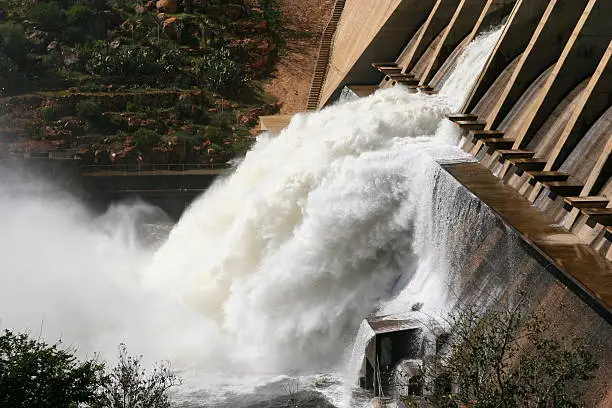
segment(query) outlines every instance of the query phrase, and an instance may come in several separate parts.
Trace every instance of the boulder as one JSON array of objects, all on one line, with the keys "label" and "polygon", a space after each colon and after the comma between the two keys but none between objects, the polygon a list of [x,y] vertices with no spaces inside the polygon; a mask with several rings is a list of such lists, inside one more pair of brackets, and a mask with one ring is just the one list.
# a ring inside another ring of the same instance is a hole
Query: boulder
[{"label": "boulder", "polygon": [[180,40],[182,24],[180,19],[176,17],[172,17],[165,19],[162,23],[162,27],[164,32],[171,38],[175,40]]},{"label": "boulder", "polygon": [[240,19],[243,15],[243,7],[237,4],[231,4],[225,7],[227,7],[225,13],[228,18],[229,19],[233,21]]},{"label": "boulder", "polygon": [[252,27],[254,31],[261,33],[265,32],[268,30],[269,26],[267,21],[265,20],[263,20],[258,23],[253,25]]},{"label": "boulder", "polygon": [[177,11],[177,0],[160,0],[156,2],[156,7],[158,11],[168,13],[176,13]]}]

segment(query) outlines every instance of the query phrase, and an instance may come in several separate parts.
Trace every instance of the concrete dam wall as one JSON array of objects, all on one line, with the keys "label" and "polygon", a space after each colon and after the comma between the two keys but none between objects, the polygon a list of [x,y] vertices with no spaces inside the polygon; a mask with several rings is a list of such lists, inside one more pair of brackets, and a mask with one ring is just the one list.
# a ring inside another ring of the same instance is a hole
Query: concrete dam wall
[{"label": "concrete dam wall", "polygon": [[[604,408],[612,405],[612,158],[612,23],[612,3],[608,0],[347,0],[326,58],[329,62],[322,82],[320,72],[313,82],[313,87],[320,86],[318,108],[325,108],[344,96],[365,97],[383,88],[403,86],[415,93],[437,94],[444,85],[465,48],[478,36],[501,25],[501,35],[462,108],[447,118],[461,137],[460,148],[474,156],[476,162],[442,167],[463,186],[463,194],[476,200],[470,203],[491,216],[491,223],[463,226],[479,238],[467,243],[457,237],[451,252],[459,255],[451,262],[459,285],[457,296],[466,301],[495,304],[521,291],[530,301],[526,308],[543,315],[557,326],[558,333],[571,332],[584,334],[600,366],[585,395],[585,406]],[[456,222],[463,224],[473,222],[458,210]],[[273,127],[277,131],[284,127],[276,120]],[[261,118],[264,125],[272,119]],[[286,126],[290,117],[281,120]]]}]

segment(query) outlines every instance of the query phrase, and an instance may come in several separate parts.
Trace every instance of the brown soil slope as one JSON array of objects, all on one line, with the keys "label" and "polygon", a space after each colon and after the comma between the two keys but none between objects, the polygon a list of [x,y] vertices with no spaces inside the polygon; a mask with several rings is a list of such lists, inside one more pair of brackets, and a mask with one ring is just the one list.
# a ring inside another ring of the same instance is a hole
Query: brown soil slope
[{"label": "brown soil slope", "polygon": [[276,71],[272,75],[272,79],[265,84],[265,90],[278,99],[281,104],[281,114],[290,114],[306,110],[309,89],[318,53],[320,35],[328,22],[333,8],[334,0],[280,0],[285,27],[295,32],[310,33],[310,37],[302,38],[299,34],[286,37],[286,49],[276,67]]}]

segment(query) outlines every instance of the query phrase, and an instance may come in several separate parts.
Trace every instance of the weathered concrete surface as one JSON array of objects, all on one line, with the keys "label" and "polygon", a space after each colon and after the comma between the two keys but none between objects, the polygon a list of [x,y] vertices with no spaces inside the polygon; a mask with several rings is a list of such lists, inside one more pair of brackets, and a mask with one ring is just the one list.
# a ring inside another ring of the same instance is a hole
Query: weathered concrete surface
[{"label": "weathered concrete surface", "polygon": [[612,323],[612,264],[599,255],[588,245],[582,243],[578,237],[558,226],[535,208],[520,194],[492,175],[488,169],[476,163],[466,163],[443,166],[447,171],[488,206],[508,225],[515,229],[528,244],[537,251],[538,255],[555,267],[558,272],[557,277],[573,291],[606,319],[610,323]]},{"label": "weathered concrete surface", "polygon": [[567,94],[580,83],[593,74],[607,49],[612,35],[612,26],[610,18],[612,14],[612,2],[608,0],[590,0],[551,74],[549,79],[540,93],[538,101],[532,110],[528,112],[514,147],[518,149],[526,146],[554,110]]},{"label": "weathered concrete surface", "polygon": [[371,63],[377,61],[394,61],[404,46],[412,37],[426,19],[436,0],[379,0],[375,1],[348,0],[337,30],[326,80],[321,95],[319,107],[326,105],[346,84],[373,84],[381,81],[382,75],[371,67]]},{"label": "weathered concrete surface", "polygon": [[293,115],[274,115],[270,116],[259,116],[260,124],[260,131],[265,132],[269,132],[273,134],[277,134],[281,132],[290,122]]},{"label": "weathered concrete surface", "polygon": [[468,35],[473,36],[474,28],[482,19],[486,13],[485,7],[490,5],[495,0],[461,0],[445,31],[441,40],[438,44],[422,77],[420,85],[427,85],[444,62],[449,57],[453,51],[462,41],[464,37]]},{"label": "weathered concrete surface", "polygon": [[448,24],[453,16],[460,0],[437,0],[432,10],[422,28],[419,32],[416,40],[412,48],[402,61],[402,65],[404,68],[404,72],[410,72],[427,49],[432,42]]},{"label": "weathered concrete surface", "polygon": [[548,3],[541,0],[519,0],[516,4],[510,16],[500,40],[493,51],[488,63],[479,78],[476,85],[472,91],[462,111],[467,112],[471,112],[476,105],[499,76],[504,70],[518,55],[524,51],[544,12]]},{"label": "weathered concrete surface", "polygon": [[612,105],[612,41],[610,41],[607,49],[598,67],[589,82],[586,89],[574,110],[573,116],[561,135],[558,138],[545,170],[554,170],[558,169],[580,140],[608,107]]},{"label": "weathered concrete surface", "polygon": [[494,108],[488,118],[489,122],[488,129],[496,129],[504,118],[531,84],[537,79],[539,75],[558,60],[571,34],[567,27],[575,27],[587,4],[588,0],[551,0],[526,49],[522,55],[507,86],[500,96]]}]

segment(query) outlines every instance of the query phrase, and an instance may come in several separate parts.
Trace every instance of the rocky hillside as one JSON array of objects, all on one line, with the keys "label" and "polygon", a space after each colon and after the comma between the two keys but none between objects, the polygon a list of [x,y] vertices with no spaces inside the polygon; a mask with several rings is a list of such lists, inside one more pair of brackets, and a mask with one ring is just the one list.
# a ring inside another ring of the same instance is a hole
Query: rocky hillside
[{"label": "rocky hillside", "polygon": [[77,151],[86,163],[106,164],[153,163],[211,163],[224,162],[247,149],[252,141],[251,134],[259,114],[271,114],[279,110],[275,100],[262,90],[262,82],[270,73],[284,44],[284,36],[279,6],[276,0],[164,0],[144,2],[128,0],[61,0],[57,1],[9,0],[0,3],[0,84],[4,96],[0,102],[0,157],[54,149]]}]

